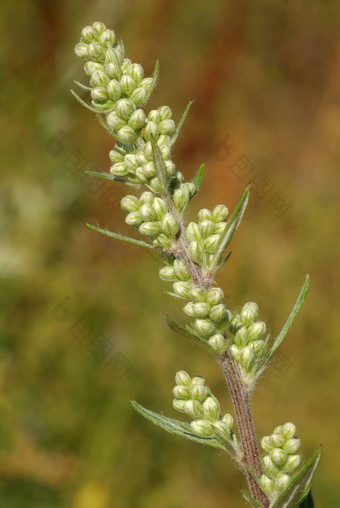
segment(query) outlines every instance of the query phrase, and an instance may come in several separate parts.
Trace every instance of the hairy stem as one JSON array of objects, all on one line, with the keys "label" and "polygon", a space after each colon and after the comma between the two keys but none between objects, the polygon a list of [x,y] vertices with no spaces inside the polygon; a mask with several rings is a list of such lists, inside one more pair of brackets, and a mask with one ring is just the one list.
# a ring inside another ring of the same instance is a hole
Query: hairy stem
[{"label": "hairy stem", "polygon": [[218,362],[223,370],[227,383],[231,397],[234,409],[242,447],[244,454],[240,465],[247,478],[248,484],[251,494],[255,500],[261,503],[265,508],[269,507],[269,502],[267,497],[258,486],[254,479],[245,465],[249,465],[258,478],[263,474],[252,415],[250,406],[249,393],[246,386],[241,382],[237,366],[235,362],[228,352],[224,356],[219,358]]}]

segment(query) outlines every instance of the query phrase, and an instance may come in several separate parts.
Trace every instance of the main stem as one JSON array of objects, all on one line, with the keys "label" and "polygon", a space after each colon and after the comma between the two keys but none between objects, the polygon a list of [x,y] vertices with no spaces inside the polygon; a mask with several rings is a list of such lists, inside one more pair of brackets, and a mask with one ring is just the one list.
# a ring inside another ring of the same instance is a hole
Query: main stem
[{"label": "main stem", "polygon": [[218,361],[224,373],[233,404],[241,443],[243,451],[243,457],[240,465],[247,478],[248,484],[251,494],[255,500],[261,503],[265,508],[269,508],[269,502],[267,497],[259,487],[247,468],[247,464],[251,468],[258,478],[263,474],[257,442],[252,414],[250,406],[249,393],[246,386],[241,382],[237,366],[235,362],[227,351]]},{"label": "main stem", "polygon": [[[246,386],[241,382],[237,365],[233,359],[227,351],[224,355],[218,358],[218,362],[223,370],[231,397],[235,413],[243,454],[240,464],[242,470],[246,477],[251,494],[255,500],[262,504],[264,508],[269,508],[269,503],[268,498],[262,491],[246,467],[248,465],[258,478],[263,474],[252,415],[250,407],[249,393]],[[180,225],[180,232],[175,253],[182,258],[187,267],[192,279],[199,288],[206,289],[210,288],[213,282],[212,278],[203,272],[202,268],[191,260],[188,254],[188,241],[185,234],[185,228],[181,218],[174,206],[170,197],[166,194],[165,197],[170,211],[174,214]]]}]

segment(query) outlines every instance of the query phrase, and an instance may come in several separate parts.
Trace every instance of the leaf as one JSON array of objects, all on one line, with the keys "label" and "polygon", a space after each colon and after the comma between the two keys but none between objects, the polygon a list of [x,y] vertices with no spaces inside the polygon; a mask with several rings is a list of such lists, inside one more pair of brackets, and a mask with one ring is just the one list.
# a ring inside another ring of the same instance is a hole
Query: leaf
[{"label": "leaf", "polygon": [[232,253],[232,251],[230,251],[227,255],[223,261],[220,266],[222,267],[229,259]]},{"label": "leaf", "polygon": [[247,492],[246,491],[241,489],[240,491],[242,494],[245,500],[255,508],[263,508],[263,505],[258,502],[259,501],[254,500],[252,496]]},{"label": "leaf", "polygon": [[304,496],[306,497],[300,499],[299,503],[298,508],[315,508],[314,502],[311,490],[308,491],[307,490]]},{"label": "leaf", "polygon": [[167,321],[168,326],[175,332],[189,340],[197,342],[203,347],[210,352],[212,352],[210,347],[209,346],[206,341],[197,335],[190,329],[187,327],[185,327],[173,319],[171,316],[167,315],[166,319]]},{"label": "leaf", "polygon": [[98,122],[104,129],[108,134],[116,139],[115,133],[114,132],[107,124],[100,114],[97,114],[96,117]]},{"label": "leaf", "polygon": [[270,508],[298,508],[301,502],[305,499],[307,494],[309,491],[315,470],[320,460],[321,454],[321,448],[319,448],[311,458],[289,483],[287,487],[275,502],[270,505]]},{"label": "leaf", "polygon": [[300,310],[304,302],[308,292],[310,283],[310,279],[308,273],[299,295],[293,309],[280,333],[275,340],[270,350],[264,357],[257,370],[256,375],[256,379],[260,376],[271,360],[274,354],[278,348],[281,344],[288,332],[293,322]]},{"label": "leaf", "polygon": [[172,434],[178,435],[185,438],[202,444],[221,449],[226,450],[218,441],[213,438],[203,438],[196,435],[192,433],[192,429],[190,425],[186,423],[164,416],[147,409],[139,404],[135,401],[130,401],[135,410],[144,417],[153,423],[157,426],[163,429]]},{"label": "leaf", "polygon": [[153,249],[155,247],[154,246],[145,242],[131,238],[127,237],[121,235],[96,226],[90,224],[86,224],[89,228],[94,230],[107,236],[130,243],[140,246],[149,248]]},{"label": "leaf", "polygon": [[217,249],[214,259],[211,265],[214,270],[220,267],[220,259],[223,253],[233,238],[239,226],[243,216],[248,203],[250,190],[250,185],[248,185],[235,209],[233,213],[227,223],[226,231],[222,237]]},{"label": "leaf", "polygon": [[75,80],[72,81],[76,84],[81,88],[88,91],[92,90],[92,88],[81,83]]},{"label": "leaf", "polygon": [[102,172],[97,172],[90,170],[86,170],[85,173],[91,176],[95,176],[101,178],[107,179],[109,180],[116,181],[124,183],[131,183],[126,180],[115,176],[110,173]]},{"label": "leaf", "polygon": [[153,73],[153,79],[150,93],[155,88],[159,75],[159,68],[160,70],[159,60],[157,60],[155,64],[155,65]]},{"label": "leaf", "polygon": [[177,139],[179,135],[187,116],[189,112],[190,108],[193,103],[193,101],[190,101],[187,106],[173,134],[170,142],[170,146],[173,146]]},{"label": "leaf", "polygon": [[79,95],[71,89],[72,90],[70,90],[72,94],[80,104],[81,104],[86,108],[93,112],[98,113],[96,109],[95,109],[89,105],[82,99],[81,99]]},{"label": "leaf", "polygon": [[202,163],[194,177],[192,181],[194,184],[196,189],[195,193],[197,193],[200,187],[202,181],[205,168],[205,163]]},{"label": "leaf", "polygon": [[152,136],[151,141],[153,156],[153,160],[157,175],[164,190],[165,191],[166,191],[167,185],[167,176],[165,164],[163,159],[159,148],[154,138]]}]

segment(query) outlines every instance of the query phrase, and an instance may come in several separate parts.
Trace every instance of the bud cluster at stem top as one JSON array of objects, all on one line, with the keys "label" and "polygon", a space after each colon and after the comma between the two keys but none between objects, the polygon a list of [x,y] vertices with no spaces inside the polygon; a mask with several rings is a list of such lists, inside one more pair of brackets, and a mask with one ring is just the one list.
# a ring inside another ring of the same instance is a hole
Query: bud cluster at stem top
[{"label": "bud cluster at stem top", "polygon": [[300,446],[300,440],[295,437],[296,431],[296,426],[289,422],[281,426],[276,427],[272,435],[263,437],[261,441],[261,446],[267,454],[262,458],[264,473],[260,479],[260,483],[264,491],[271,500],[275,500],[279,495],[288,485],[291,479],[291,474],[299,467],[301,460],[299,452]]}]

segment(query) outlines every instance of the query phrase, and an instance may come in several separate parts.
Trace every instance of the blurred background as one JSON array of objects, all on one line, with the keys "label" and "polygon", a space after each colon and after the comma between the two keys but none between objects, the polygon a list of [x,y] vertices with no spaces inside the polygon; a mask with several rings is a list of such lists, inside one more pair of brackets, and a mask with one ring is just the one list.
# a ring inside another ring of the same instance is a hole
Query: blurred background
[{"label": "blurred background", "polygon": [[273,1],[229,0],[140,0],[29,1],[1,2],[0,38],[1,116],[1,209],[0,476],[0,505],[8,507],[137,508],[240,508],[245,505],[238,491],[246,484],[229,459],[219,452],[169,435],[140,418],[129,405],[129,396],[154,410],[176,418],[171,393],[177,369],[204,376],[226,411],[232,410],[223,375],[207,354],[167,329],[165,313],[183,320],[181,305],[166,294],[169,287],[157,277],[160,261],[150,253],[97,234],[84,226],[88,221],[127,235],[129,231],[118,203],[125,190],[121,185],[85,177],[84,170],[109,171],[108,153],[115,143],[98,125],[93,114],[81,107],[70,94],[73,79],[84,81],[81,62],[72,53],[82,27],[100,19],[124,40],[127,56],[151,73],[156,59],[161,61],[160,81],[148,107],[171,106],[177,121],[189,100],[195,101],[173,155],[176,163],[189,180],[203,160],[208,164],[203,186],[191,209],[193,218],[200,207],[226,203],[232,210],[250,179],[254,183],[251,201],[242,225],[232,245],[233,255],[218,278],[230,308],[255,300],[272,336],[279,332],[296,299],[307,271],[311,277],[311,291],[280,352],[257,386],[252,402],[259,437],[271,433],[275,426],[291,420],[297,425],[306,460],[322,442],[325,450],[313,487],[317,508],[340,507],[338,435],[339,431],[339,316],[336,301],[339,284],[339,210],[337,206],[340,126],[339,3],[335,0],[281,0]]}]

